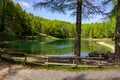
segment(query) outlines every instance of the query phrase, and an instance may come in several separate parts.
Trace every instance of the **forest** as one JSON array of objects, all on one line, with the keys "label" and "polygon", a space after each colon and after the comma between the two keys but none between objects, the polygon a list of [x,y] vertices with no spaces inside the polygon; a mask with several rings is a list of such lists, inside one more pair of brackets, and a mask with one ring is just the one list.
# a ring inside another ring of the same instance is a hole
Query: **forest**
[{"label": "forest", "polygon": [[[9,0],[5,2],[0,1],[0,41],[9,40],[14,40],[23,39],[27,36],[39,36],[40,33],[45,34],[53,36],[59,38],[74,38],[76,33],[76,29],[75,24],[69,23],[70,22],[65,22],[57,20],[51,20],[45,19],[41,17],[37,16],[35,16],[31,13],[27,13],[26,11],[22,9],[18,3],[13,3],[13,1],[11,0]],[[84,38],[114,38],[115,30],[115,25],[116,21],[115,18],[110,18],[112,19],[106,22],[99,23],[83,24],[82,25],[82,32],[81,37]]]}]

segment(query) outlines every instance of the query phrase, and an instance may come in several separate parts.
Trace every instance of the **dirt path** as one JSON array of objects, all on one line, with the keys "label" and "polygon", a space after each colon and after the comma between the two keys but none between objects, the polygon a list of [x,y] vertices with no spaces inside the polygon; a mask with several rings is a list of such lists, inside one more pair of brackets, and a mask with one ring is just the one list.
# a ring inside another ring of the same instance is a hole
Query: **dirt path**
[{"label": "dirt path", "polygon": [[8,68],[4,70],[5,71],[3,72],[7,74],[0,80],[120,80],[120,71],[115,70],[113,71],[89,71],[75,72],[59,71],[50,70],[46,70],[38,69],[39,70],[35,69],[32,69],[20,67],[11,67],[10,71],[9,68]]},{"label": "dirt path", "polygon": [[99,42],[97,43],[108,47],[111,48],[113,53],[114,53],[115,49],[114,50],[114,45],[108,44],[104,42]]},{"label": "dirt path", "polygon": [[50,70],[36,69],[32,69],[27,67],[15,65],[11,65],[0,60],[0,80],[120,80],[120,70],[116,70],[102,71],[83,71],[77,72],[61,71]]}]

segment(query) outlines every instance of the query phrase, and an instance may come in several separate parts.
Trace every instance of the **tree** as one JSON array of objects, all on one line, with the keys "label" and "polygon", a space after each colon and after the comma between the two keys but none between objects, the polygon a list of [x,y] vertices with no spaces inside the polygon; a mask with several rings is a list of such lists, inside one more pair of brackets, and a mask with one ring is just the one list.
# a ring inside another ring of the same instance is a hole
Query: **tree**
[{"label": "tree", "polygon": [[4,31],[5,27],[5,10],[7,3],[7,1],[5,0],[1,0],[0,3],[1,8],[2,7],[1,11],[2,9],[1,16],[1,22],[0,27],[0,31]]},{"label": "tree", "polygon": [[21,37],[25,35],[31,35],[31,23],[30,23],[31,21],[29,17],[29,14],[22,10],[22,9],[19,4],[14,4],[12,0],[0,0],[0,40],[11,40]]},{"label": "tree", "polygon": [[[113,3],[113,9],[110,11],[104,14],[108,14],[107,15],[109,18],[114,17],[116,18],[116,22],[115,35],[115,63],[118,64],[120,63],[120,0],[105,0],[103,3],[103,5],[110,3]],[[107,6],[108,6],[108,5],[107,4]]]},{"label": "tree", "polygon": [[118,13],[117,12],[116,19],[116,30],[115,33],[116,31],[115,36],[115,54],[116,58],[115,59],[115,63],[118,64],[120,63],[120,0],[118,0],[117,7],[116,5],[117,8],[116,9]]},{"label": "tree", "polygon": [[82,15],[86,16],[86,17],[90,14],[95,14],[93,13],[99,12],[99,8],[97,6],[93,5],[94,0],[43,0],[45,1],[41,1],[35,4],[34,7],[36,8],[40,7],[41,8],[46,8],[51,11],[53,12],[57,11],[59,12],[66,13],[68,11],[72,11],[72,14],[76,15],[76,32],[75,43],[75,47],[74,54],[78,57],[80,57],[80,50],[81,46],[80,48],[81,42],[81,25]]}]

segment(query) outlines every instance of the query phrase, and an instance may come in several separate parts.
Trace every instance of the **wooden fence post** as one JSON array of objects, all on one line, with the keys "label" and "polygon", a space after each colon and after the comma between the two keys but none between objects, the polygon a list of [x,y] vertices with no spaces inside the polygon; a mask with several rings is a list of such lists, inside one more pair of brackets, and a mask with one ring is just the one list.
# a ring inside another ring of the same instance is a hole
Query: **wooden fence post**
[{"label": "wooden fence post", "polygon": [[72,60],[73,58],[73,64],[75,64],[75,58],[73,56]]},{"label": "wooden fence post", "polygon": [[24,65],[26,65],[27,61],[27,57],[24,53],[25,58],[24,61]]}]

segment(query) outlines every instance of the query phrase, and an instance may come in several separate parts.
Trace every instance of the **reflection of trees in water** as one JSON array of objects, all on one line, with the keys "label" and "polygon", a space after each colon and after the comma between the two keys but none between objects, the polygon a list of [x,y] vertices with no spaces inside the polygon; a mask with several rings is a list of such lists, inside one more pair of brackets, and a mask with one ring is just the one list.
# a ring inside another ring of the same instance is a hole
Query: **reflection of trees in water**
[{"label": "reflection of trees in water", "polygon": [[[74,40],[55,40],[57,41],[48,42],[32,41],[28,42],[30,41],[28,41],[14,42],[6,44],[4,44],[0,45],[5,47],[14,49],[16,51],[20,51],[21,53],[21,51],[30,53],[35,54],[40,54],[44,55],[49,54],[60,54],[73,53],[74,51]],[[108,51],[108,48],[105,47],[100,45],[95,42],[92,41],[82,40],[81,45],[81,51],[87,53],[94,51]]]},{"label": "reflection of trees in water", "polygon": [[82,40],[82,46],[81,44],[82,50],[81,48],[82,52],[91,52],[96,51],[105,52],[109,52],[111,50],[105,46],[100,45],[98,44],[94,41],[88,41],[84,40],[83,42]]},{"label": "reflection of trees in water", "polygon": [[[51,53],[51,54],[65,54],[65,53],[70,53],[70,52],[73,52],[73,49],[74,49],[73,40],[56,40],[57,41],[49,42],[49,43],[47,43],[46,45],[45,44],[43,48],[45,48],[44,51],[43,51],[44,53],[48,53],[48,54]],[[46,48],[45,47],[46,47]]]}]

